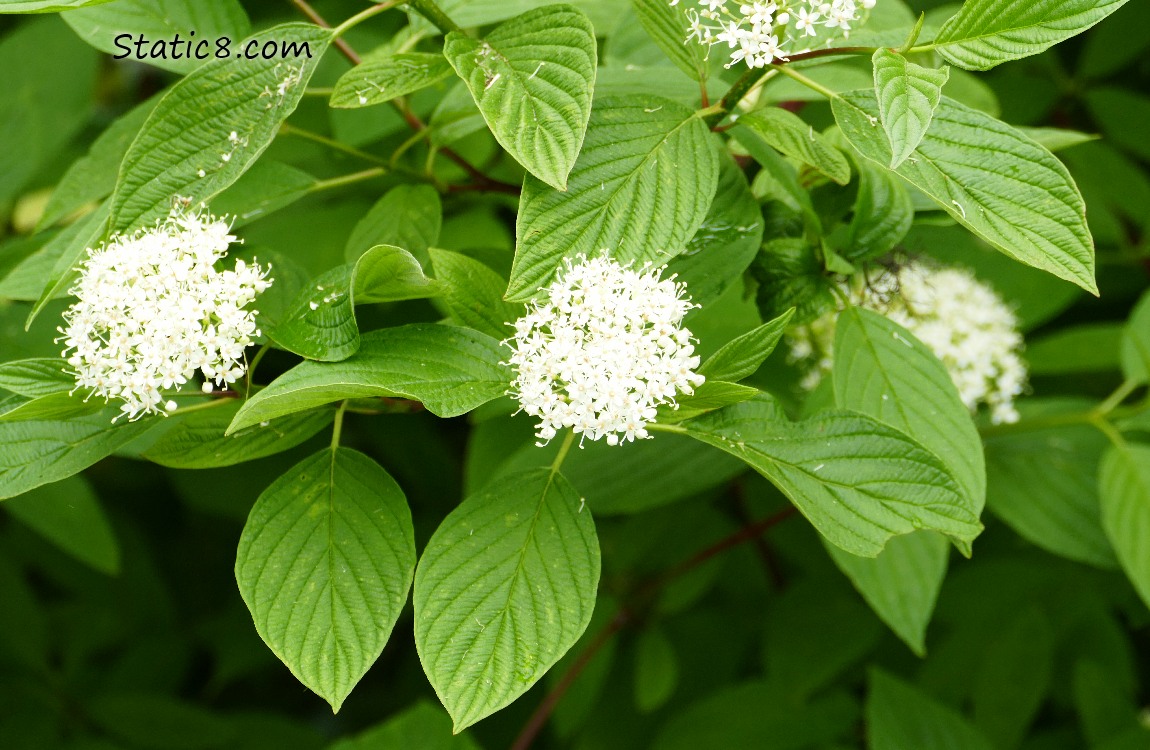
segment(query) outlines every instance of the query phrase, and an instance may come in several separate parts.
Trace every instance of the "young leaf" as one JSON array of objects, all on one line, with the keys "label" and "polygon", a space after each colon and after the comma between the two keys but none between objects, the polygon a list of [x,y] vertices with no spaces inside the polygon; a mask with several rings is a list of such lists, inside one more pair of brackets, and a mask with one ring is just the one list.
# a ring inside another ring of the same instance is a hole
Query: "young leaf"
[{"label": "young leaf", "polygon": [[[217,55],[216,39],[223,38],[233,40],[233,45],[249,34],[251,27],[247,16],[238,0],[215,0],[205,3],[190,3],[185,0],[118,0],[114,3],[104,4],[64,13],[62,17],[80,37],[100,51],[114,55],[122,55],[125,51],[123,43],[134,50],[136,38],[144,37],[148,43],[142,48],[146,54],[156,49],[156,43],[164,44],[163,56],[151,55],[146,62],[169,71],[186,74]],[[191,53],[197,44],[200,57]]]},{"label": "young leaf", "polygon": [[556,190],[566,190],[568,177],[583,143],[589,117],[597,62],[597,48],[594,29],[583,12],[570,5],[550,5],[522,14],[497,27],[481,41],[458,31],[447,34],[443,53],[468,86],[480,110],[500,145],[532,174]]},{"label": "young leaf", "polygon": [[78,276],[75,266],[84,258],[88,249],[95,247],[106,233],[109,217],[109,205],[106,201],[100,207],[57,234],[43,250],[46,255],[55,259],[48,277],[25,322],[25,330],[29,329],[40,312],[54,299],[65,296],[72,283]]},{"label": "young leaf", "polygon": [[1137,383],[1145,383],[1150,381],[1150,293],[1145,293],[1135,306],[1123,330],[1122,338],[1121,357],[1122,371],[1127,380]]},{"label": "young leaf", "polygon": [[584,146],[564,194],[530,177],[526,178],[516,225],[517,247],[506,298],[517,301],[529,300],[538,288],[549,281],[563,259],[582,253],[590,257],[606,252],[619,261],[664,263],[682,252],[703,221],[716,191],[719,163],[713,137],[701,119],[683,105],[651,96],[605,97],[596,102]]},{"label": "young leaf", "polygon": [[789,422],[774,398],[764,395],[753,400],[731,406],[684,423],[685,433],[742,459],[777,486],[830,542],[855,555],[874,558],[891,537],[921,529],[935,529],[952,537],[966,552],[982,526],[945,464],[906,435],[868,416],[847,412],[826,412],[798,423]]},{"label": "young leaf", "polygon": [[110,422],[114,414],[108,410],[94,415],[66,420],[0,422],[0,499],[14,497],[36,487],[66,478],[87,468],[137,438],[157,424],[153,419],[114,425]]},{"label": "young leaf", "polygon": [[1103,526],[1128,577],[1144,602],[1150,603],[1150,445],[1131,444],[1120,447],[1111,447],[1103,457],[1100,473],[1099,485]]},{"label": "young leaf", "polygon": [[[894,171],[931,198],[961,224],[1010,257],[1071,281],[1096,295],[1093,243],[1086,223],[1084,201],[1065,166],[1046,149],[999,120],[943,97],[930,128],[913,156]],[[832,100],[834,116],[847,139],[864,156],[885,168],[894,161],[889,142],[878,126],[879,109],[873,90],[848,92]]]},{"label": "young leaf", "polygon": [[852,307],[843,311],[837,318],[833,380],[837,407],[867,414],[910,436],[945,464],[962,489],[966,505],[977,517],[986,502],[986,473],[981,440],[969,413],[945,367],[924,344],[891,319],[869,310]]},{"label": "young leaf", "polygon": [[509,337],[513,332],[512,323],[524,314],[524,305],[504,301],[502,297],[506,284],[502,277],[482,262],[461,254],[433,248],[430,252],[437,279],[443,286],[443,299],[453,319],[460,324],[468,326],[500,340]]},{"label": "young leaf", "polygon": [[336,108],[356,108],[379,104],[407,95],[443,80],[451,75],[454,70],[442,54],[416,53],[401,53],[377,59],[367,60],[351,69],[338,80],[329,101],[329,106]]},{"label": "young leaf", "polygon": [[667,424],[684,421],[721,408],[753,399],[762,392],[756,388],[719,380],[709,379],[687,396],[680,396],[674,406],[665,405],[658,408],[656,421]]},{"label": "young leaf", "polygon": [[1127,0],[967,0],[956,14],[943,25],[930,47],[938,50],[947,61],[969,70],[987,70],[1005,62],[1040,53],[1057,43],[1086,30],[1124,5]]},{"label": "young leaf", "polygon": [[296,107],[331,38],[331,31],[307,24],[291,23],[273,27],[250,38],[257,43],[294,44],[301,57],[284,59],[212,59],[172,86],[153,110],[125,156],[111,202],[111,231],[131,231],[169,212],[175,197],[196,202],[206,201],[236,181],[273,140],[283,122]]},{"label": "young leaf", "polygon": [[17,497],[6,500],[0,506],[20,521],[72,556],[97,570],[112,575],[118,574],[120,566],[120,552],[116,538],[96,495],[87,481],[77,477],[70,477],[60,481],[39,487]]},{"label": "young leaf", "polygon": [[794,313],[793,308],[780,316],[734,339],[723,346],[703,363],[699,369],[699,373],[704,375],[710,380],[737,382],[755,373],[777,345]]},{"label": "young leaf", "polygon": [[682,7],[675,7],[665,0],[631,0],[631,5],[637,17],[651,39],[677,67],[693,80],[705,80],[707,73],[707,66],[702,45],[684,42],[688,37],[690,23]]},{"label": "young leaf", "polygon": [[334,414],[331,409],[316,409],[280,418],[225,436],[225,432],[243,403],[236,399],[233,404],[180,416],[178,411],[170,418],[177,421],[176,427],[167,431],[141,455],[145,458],[162,466],[181,469],[202,469],[229,466],[257,459],[291,449],[309,439],[331,422]]},{"label": "young leaf", "polygon": [[950,548],[944,537],[937,533],[923,530],[890,539],[878,557],[866,558],[850,554],[832,545],[825,545],[833,561],[848,578],[874,611],[914,653],[921,657],[926,655],[925,633],[946,573]]},{"label": "young leaf", "polygon": [[599,546],[590,512],[585,509],[577,491],[560,475],[546,468],[507,476],[462,503],[444,521],[431,538],[419,562],[414,588],[415,642],[425,673],[460,731],[511,703],[530,688],[578,639],[591,619],[600,573]]},{"label": "young leaf", "polygon": [[920,66],[910,62],[900,54],[883,48],[876,51],[872,58],[876,93],[880,110],[880,118],[892,149],[892,160],[888,167],[895,170],[912,154],[926,133],[941,99],[943,86],[949,78],[949,68],[934,69]]},{"label": "young leaf", "polygon": [[235,569],[238,586],[262,639],[303,684],[329,702],[336,713],[351,690],[379,656],[406,601],[417,559],[411,517],[403,492],[387,472],[367,456],[345,447],[322,450],[289,470],[258,497],[240,537]]},{"label": "young leaf", "polygon": [[372,247],[379,245],[390,245],[402,248],[424,263],[428,260],[427,249],[436,243],[440,235],[443,211],[438,191],[428,185],[400,185],[391,189],[380,198],[352,230],[345,249],[345,256],[348,262],[354,262]]},{"label": "young leaf", "polygon": [[458,416],[505,394],[512,376],[500,362],[505,354],[496,340],[471,329],[433,324],[414,324],[375,331],[363,335],[362,344],[356,355],[337,363],[304,362],[278,378],[246,402],[229,427],[228,434],[271,419],[347,398],[382,397],[407,398],[423,402],[428,410],[440,417]]},{"label": "young leaf", "polygon": [[777,107],[769,107],[738,118],[739,124],[751,130],[778,151],[811,166],[831,180],[841,185],[847,184],[850,180],[850,167],[846,157],[821,134],[814,131],[813,127],[791,112]]},{"label": "young leaf", "polygon": [[967,720],[950,708],[939,703],[914,687],[876,669],[871,671],[866,708],[867,746],[873,750],[958,750],[993,750],[993,746]]},{"label": "young leaf", "polygon": [[424,274],[422,265],[411,253],[399,247],[388,245],[377,245],[366,252],[355,262],[352,292],[355,305],[392,302],[432,297],[442,293],[441,285]]}]

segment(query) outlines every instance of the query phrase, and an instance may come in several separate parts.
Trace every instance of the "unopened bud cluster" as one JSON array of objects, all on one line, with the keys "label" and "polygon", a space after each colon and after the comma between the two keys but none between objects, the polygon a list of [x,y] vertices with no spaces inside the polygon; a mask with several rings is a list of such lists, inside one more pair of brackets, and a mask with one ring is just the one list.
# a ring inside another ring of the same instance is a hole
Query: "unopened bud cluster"
[{"label": "unopened bud cluster", "polygon": [[674,402],[678,393],[691,394],[705,379],[695,372],[701,361],[695,354],[690,331],[681,326],[684,317],[694,306],[684,295],[684,285],[671,279],[660,280],[661,268],[624,266],[607,257],[587,258],[581,255],[560,269],[554,281],[544,291],[546,298],[529,304],[527,313],[515,323],[516,335],[505,343],[514,350],[509,362],[517,372],[510,391],[527,414],[540,418],[536,437],[545,444],[565,427],[594,441],[604,437],[609,445],[649,437],[646,427],[655,420],[657,407]]},{"label": "unopened bud cluster", "polygon": [[[1020,354],[1023,342],[1014,313],[994,290],[965,269],[937,267],[918,260],[869,277],[866,285],[843,285],[843,291],[854,305],[879,312],[910,331],[930,349],[946,367],[965,405],[973,411],[982,403],[988,406],[993,423],[1011,423],[1019,419],[1013,400],[1024,391],[1027,371]],[[813,388],[832,367],[836,310],[789,334],[793,359],[815,361],[804,381],[804,387]]]},{"label": "unopened bud cluster", "polygon": [[130,419],[175,408],[172,402],[164,406],[163,391],[179,387],[200,371],[205,393],[239,379],[245,374],[244,351],[260,333],[256,326],[256,311],[244,309],[272,283],[262,267],[237,260],[232,270],[217,270],[215,266],[236,239],[226,221],[198,211],[178,209],[149,229],[129,235],[115,235],[95,249],[89,249],[77,283],[69,292],[78,299],[63,315],[67,326],[59,329],[66,345],[63,355],[75,372],[78,387],[106,400],[123,400],[121,409]]},{"label": "unopened bud cluster", "polygon": [[[697,7],[687,7],[686,11],[690,24],[686,43],[697,43],[709,47],[724,43],[731,50],[728,68],[741,62],[752,68],[761,68],[778,60],[787,60],[790,55],[809,51],[818,43],[828,46],[837,38],[847,39],[853,24],[861,20],[862,12],[874,7],[876,0],[776,0],[765,2],[738,3],[725,0],[697,0]],[[670,0],[670,5],[678,5],[681,0]]]}]

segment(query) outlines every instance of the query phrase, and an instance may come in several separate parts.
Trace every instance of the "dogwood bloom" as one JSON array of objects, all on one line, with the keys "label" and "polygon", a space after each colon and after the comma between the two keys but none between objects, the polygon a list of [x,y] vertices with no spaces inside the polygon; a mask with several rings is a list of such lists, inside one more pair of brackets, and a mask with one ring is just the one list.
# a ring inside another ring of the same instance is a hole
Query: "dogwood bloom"
[{"label": "dogwood bloom", "polygon": [[80,279],[70,291],[78,300],[64,312],[66,327],[59,328],[66,346],[63,355],[75,372],[77,387],[106,400],[120,399],[123,414],[134,420],[148,413],[165,413],[175,408],[173,402],[163,403],[162,390],[181,387],[199,371],[204,376],[203,391],[237,381],[245,374],[244,351],[260,333],[255,322],[257,311],[244,309],[272,283],[262,267],[237,260],[232,270],[217,270],[215,266],[236,239],[225,220],[199,211],[177,208],[153,227],[130,235],[115,235],[96,248],[90,249],[80,268]]},{"label": "dogwood bloom", "polygon": [[529,303],[527,313],[515,323],[515,336],[504,343],[514,349],[509,363],[517,372],[509,393],[519,400],[522,411],[541,420],[536,433],[541,446],[566,427],[594,441],[604,437],[609,445],[651,437],[645,428],[654,421],[659,405],[674,404],[677,394],[691,394],[705,379],[695,372],[701,361],[694,353],[691,332],[680,324],[693,305],[684,295],[685,287],[671,278],[660,280],[661,267],[623,265],[608,257],[587,258],[582,255],[567,260],[545,292],[546,298]]},{"label": "dogwood bloom", "polygon": [[[917,260],[871,277],[865,285],[841,285],[852,304],[881,313],[910,331],[939,358],[948,370],[962,400],[971,411],[986,403],[993,423],[1007,423],[1019,420],[1013,401],[1025,388],[1027,371],[1019,352],[1024,344],[1014,313],[992,288],[964,269],[940,267]],[[815,388],[822,376],[830,371],[833,361],[834,324],[838,311],[832,311],[809,325],[788,333],[793,359],[814,361],[802,385],[807,388]]]},{"label": "dogwood bloom", "polygon": [[[696,43],[709,47],[726,43],[729,54],[728,68],[741,62],[752,68],[760,68],[779,60],[787,60],[790,55],[810,51],[816,41],[829,46],[838,38],[847,39],[853,23],[862,20],[866,11],[874,7],[876,0],[772,0],[768,2],[737,3],[732,0],[697,0],[697,7],[687,7],[686,12],[690,25],[685,43]],[[681,0],[670,0],[670,5],[677,6]],[[820,30],[826,31],[825,37],[819,40]]]}]

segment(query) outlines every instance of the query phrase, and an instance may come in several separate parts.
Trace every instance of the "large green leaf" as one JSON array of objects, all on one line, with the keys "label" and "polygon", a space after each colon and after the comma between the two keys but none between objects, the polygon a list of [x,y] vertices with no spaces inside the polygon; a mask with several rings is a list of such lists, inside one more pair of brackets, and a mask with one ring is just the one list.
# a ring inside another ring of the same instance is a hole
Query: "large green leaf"
[{"label": "large green leaf", "polygon": [[445,79],[453,73],[451,66],[442,54],[413,52],[403,53],[365,61],[345,73],[336,83],[328,105],[334,108],[355,108],[380,104],[407,95]]},{"label": "large green leaf", "polygon": [[890,540],[876,558],[858,557],[831,545],[826,545],[834,562],[849,579],[878,616],[919,656],[926,656],[925,634],[946,573],[950,548],[943,536],[932,531],[918,531]]},{"label": "large green leaf", "polygon": [[587,16],[571,5],[550,5],[524,13],[497,27],[480,41],[460,31],[447,34],[443,53],[467,85],[498,142],[533,175],[555,189],[566,190],[569,175],[583,143],[590,114],[597,59],[595,32]]},{"label": "large green leaf", "polygon": [[75,377],[65,370],[66,362],[60,358],[37,358],[0,363],[0,388],[22,396],[34,398],[72,390],[76,385]]},{"label": "large green leaf", "polygon": [[775,400],[767,395],[704,415],[681,425],[687,434],[738,457],[775,484],[786,495],[828,541],[855,555],[876,557],[889,538],[921,529],[933,529],[950,535],[965,552],[982,528],[960,485],[942,461],[906,435],[866,415],[840,411],[826,412],[798,423],[789,421]]},{"label": "large green leaf", "polygon": [[213,468],[234,465],[288,450],[309,439],[332,421],[334,410],[313,410],[268,421],[225,436],[225,432],[243,403],[237,400],[233,404],[192,413],[182,417],[177,413],[171,418],[179,421],[175,427],[167,431],[143,453],[143,457],[158,464],[172,468],[187,469]]},{"label": "large green leaf", "polygon": [[1150,293],[1145,293],[1133,309],[1122,333],[1121,360],[1123,374],[1130,381],[1137,383],[1145,383],[1150,381]]},{"label": "large green leaf", "polygon": [[0,504],[6,511],[69,554],[96,569],[111,575],[118,574],[120,566],[120,552],[116,538],[95,493],[86,481],[78,477],[71,477],[42,486]]},{"label": "large green leaf", "polygon": [[[1115,568],[1118,561],[1102,527],[1098,483],[1098,467],[1108,440],[1092,426],[1079,424],[989,435],[985,440],[988,478],[987,507],[1024,538],[1051,553],[1104,568]],[[1019,404],[1023,419],[1057,418],[1058,413],[1082,413],[1093,406],[1088,400],[1026,399]]]},{"label": "large green leaf", "polygon": [[1111,447],[1102,459],[1099,482],[1101,502],[1102,523],[1123,568],[1144,602],[1150,606],[1150,445],[1128,444],[1120,447]]},{"label": "large green leaf", "polygon": [[850,181],[850,166],[845,156],[821,134],[814,131],[813,127],[792,112],[778,107],[770,107],[738,118],[739,125],[748,128],[781,153],[807,164],[838,184],[845,185]]},{"label": "large green leaf", "polygon": [[943,25],[930,47],[938,50],[947,61],[969,70],[986,70],[1002,63],[1040,53],[1057,43],[1086,30],[1125,4],[1127,0],[966,0],[961,9]]},{"label": "large green leaf", "polygon": [[688,36],[690,22],[682,6],[676,8],[666,0],[631,0],[631,6],[643,27],[654,42],[681,71],[694,80],[706,80],[707,64],[702,44],[684,43]]},{"label": "large green leaf", "polygon": [[442,417],[458,416],[504,394],[509,386],[512,374],[500,363],[505,353],[496,340],[468,328],[431,324],[414,324],[375,331],[363,335],[361,348],[354,356],[337,363],[304,362],[278,378],[246,402],[229,427],[228,434],[272,419],[343,399],[381,396],[420,400],[430,412]]},{"label": "large green leaf", "polygon": [[594,525],[577,492],[562,476],[547,468],[507,476],[467,499],[447,517],[429,541],[417,568],[414,596],[416,646],[425,671],[459,731],[506,706],[528,690],[577,641],[591,619],[600,573],[600,553]]},{"label": "large green leaf", "polygon": [[514,333],[513,324],[525,311],[524,305],[504,301],[502,294],[507,285],[502,277],[482,262],[461,254],[432,248],[431,255],[437,280],[442,284],[443,300],[453,319],[460,324],[468,326],[500,340],[507,338]]},{"label": "large green leaf", "polygon": [[664,263],[683,251],[705,218],[717,186],[719,163],[715,141],[703,121],[686,107],[658,97],[634,96],[625,98],[607,97],[596,101],[584,145],[564,194],[529,176],[525,182],[516,226],[517,244],[507,298],[520,301],[529,299],[555,272],[563,258],[608,254],[621,262],[630,261]]},{"label": "large green leaf", "polygon": [[876,312],[852,307],[839,314],[836,324],[833,381],[837,407],[867,414],[910,436],[944,463],[963,491],[966,507],[977,516],[986,502],[986,473],[981,438],[946,368],[929,349],[902,326]]},{"label": "large green leaf", "polygon": [[284,119],[294,110],[331,39],[331,32],[313,25],[294,23],[272,27],[251,37],[258,45],[265,42],[307,44],[310,56],[273,60],[215,59],[207,62],[170,88],[151,113],[124,158],[112,203],[112,231],[131,231],[169,212],[175,197],[195,202],[206,201],[237,180],[270,144]]},{"label": "large green leaf", "polygon": [[871,671],[866,708],[867,746],[873,750],[993,750],[993,746],[973,726],[954,710],[941,704],[914,687],[881,671]]},{"label": "large green leaf", "polygon": [[241,535],[235,567],[237,582],[260,636],[301,682],[329,702],[335,712],[381,652],[406,601],[417,557],[411,517],[403,492],[387,472],[366,455],[344,447],[327,448],[297,464],[259,495]]},{"label": "large green leaf", "polygon": [[[922,191],[960,223],[1010,257],[1073,282],[1096,294],[1093,241],[1086,223],[1084,201],[1065,166],[1045,148],[995,118],[943,96],[931,126],[914,153],[895,172]],[[889,142],[878,124],[879,109],[873,90],[847,92],[831,100],[835,118],[847,139],[862,155],[886,168],[894,159]]]},{"label": "large green leaf", "polygon": [[[80,37],[99,50],[112,55],[125,55],[126,49],[135,50],[135,41],[142,37],[148,42],[142,48],[148,62],[161,68],[183,74],[188,73],[217,54],[216,39],[229,38],[234,45],[251,31],[248,18],[239,0],[214,0],[210,2],[188,2],[184,0],[115,0],[111,2],[65,13],[62,17]],[[158,42],[164,44],[163,57],[151,53]],[[189,44],[199,45],[198,56],[189,54]],[[121,40],[122,35],[130,38]]]},{"label": "large green leaf", "polygon": [[17,421],[0,423],[0,499],[13,497],[36,487],[63,479],[79,472],[111,454],[155,425],[155,419],[116,425],[110,424],[114,413],[105,411],[98,414],[69,420]]},{"label": "large green leaf", "polygon": [[926,133],[941,99],[943,86],[949,78],[949,68],[936,69],[923,67],[910,62],[900,54],[884,48],[876,51],[872,58],[876,93],[881,113],[880,118],[892,149],[892,161],[888,166],[894,170],[913,153]]}]

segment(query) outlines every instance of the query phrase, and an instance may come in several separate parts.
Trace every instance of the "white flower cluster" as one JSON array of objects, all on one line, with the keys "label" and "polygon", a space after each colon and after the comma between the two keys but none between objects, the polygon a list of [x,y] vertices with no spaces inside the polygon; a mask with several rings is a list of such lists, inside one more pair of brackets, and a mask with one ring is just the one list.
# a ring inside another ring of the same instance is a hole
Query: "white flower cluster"
[{"label": "white flower cluster", "polygon": [[[777,60],[786,60],[791,55],[809,51],[813,47],[812,39],[828,46],[838,37],[848,38],[852,23],[861,19],[860,10],[870,10],[877,0],[770,0],[766,2],[732,3],[737,9],[728,6],[727,0],[696,0],[699,7],[686,9],[690,24],[686,43],[695,42],[709,47],[725,42],[731,51],[728,68],[742,61],[750,68],[761,68]],[[824,30],[828,34],[822,39],[817,39]],[[680,0],[669,0],[673,7]]]},{"label": "white flower cluster", "polygon": [[[993,289],[965,269],[936,267],[920,261],[914,261],[882,273],[861,287],[842,286],[854,305],[881,313],[910,331],[930,349],[945,365],[964,403],[973,411],[982,403],[988,405],[993,423],[1009,423],[1019,420],[1013,399],[1024,391],[1027,372],[1019,353],[1023,345],[1014,313]],[[804,381],[804,387],[813,388],[831,368],[836,312],[831,312],[811,324],[789,334],[792,357],[797,360],[817,360]]]},{"label": "white flower cluster", "polygon": [[609,445],[650,437],[645,427],[655,419],[657,406],[674,402],[677,393],[691,394],[705,379],[695,372],[701,361],[695,354],[690,331],[681,327],[682,318],[694,307],[684,295],[684,284],[658,278],[663,268],[625,266],[607,257],[588,259],[580,254],[573,262],[568,259],[546,291],[547,299],[530,303],[526,314],[515,323],[516,335],[506,342],[514,351],[509,361],[517,373],[509,393],[519,400],[522,411],[542,419],[536,433],[543,445],[565,427],[595,441],[604,437]]},{"label": "white flower cluster", "polygon": [[163,403],[162,390],[177,388],[200,371],[206,379],[201,388],[207,392],[243,377],[246,367],[242,360],[245,348],[260,334],[255,321],[256,311],[243,309],[272,283],[264,269],[237,259],[234,270],[217,271],[214,266],[236,239],[226,221],[198,211],[176,209],[150,229],[127,236],[117,234],[95,249],[89,249],[77,283],[69,292],[78,299],[63,315],[67,326],[59,329],[67,346],[63,353],[75,373],[78,387],[107,400],[122,399],[121,411],[133,420],[145,414],[175,410],[174,402]]}]

